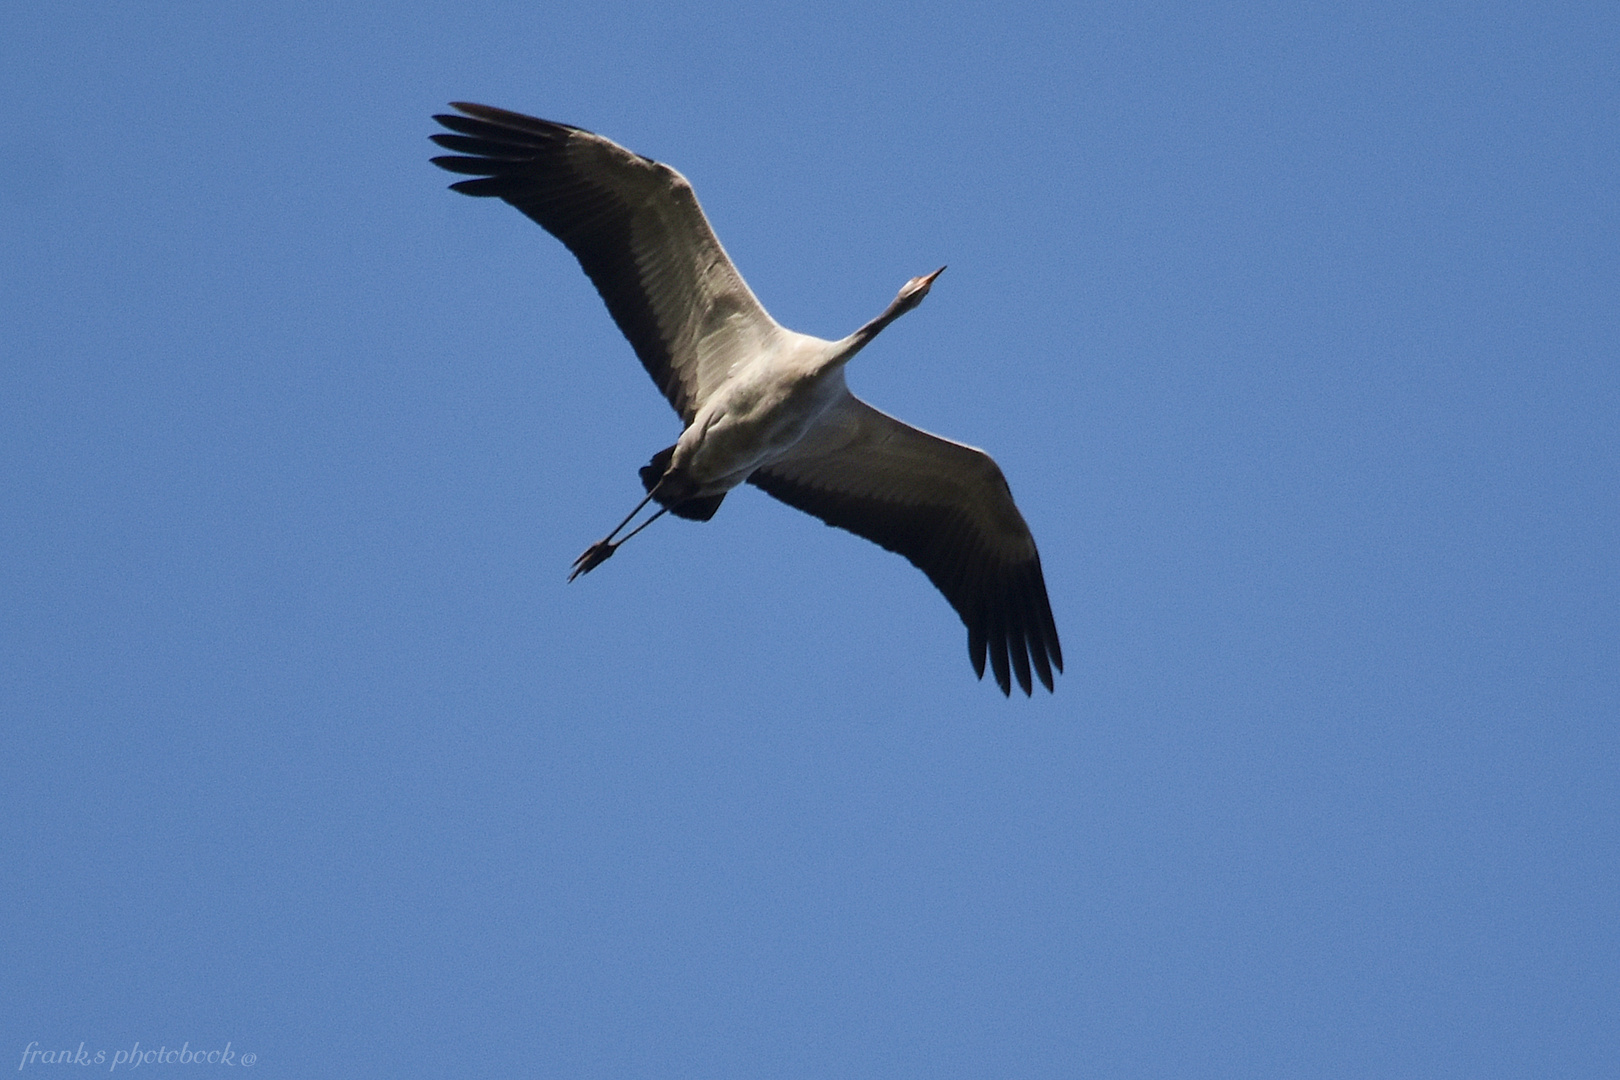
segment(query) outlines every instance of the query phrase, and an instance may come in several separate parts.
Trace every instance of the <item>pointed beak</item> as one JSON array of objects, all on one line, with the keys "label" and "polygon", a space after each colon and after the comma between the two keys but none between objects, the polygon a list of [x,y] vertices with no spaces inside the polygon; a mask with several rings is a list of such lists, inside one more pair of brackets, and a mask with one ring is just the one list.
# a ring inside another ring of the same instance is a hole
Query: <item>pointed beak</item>
[{"label": "pointed beak", "polygon": [[909,301],[908,309],[921,301],[929,292],[934,281],[947,268],[943,266],[929,274],[911,279],[902,291],[902,296],[907,297]]}]

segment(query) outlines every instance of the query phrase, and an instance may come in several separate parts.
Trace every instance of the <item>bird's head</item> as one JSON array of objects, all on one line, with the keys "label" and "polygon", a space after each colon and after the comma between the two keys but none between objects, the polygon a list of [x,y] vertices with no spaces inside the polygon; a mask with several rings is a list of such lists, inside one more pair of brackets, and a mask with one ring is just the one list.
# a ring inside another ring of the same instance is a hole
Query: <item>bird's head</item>
[{"label": "bird's head", "polygon": [[937,270],[927,275],[911,278],[901,289],[894,302],[895,316],[909,311],[919,305],[929,292],[934,281],[947,267],[942,266]]},{"label": "bird's head", "polygon": [[942,267],[932,273],[909,280],[901,289],[896,297],[880,315],[866,324],[847,338],[835,344],[829,363],[837,365],[845,363],[897,318],[918,306],[929,291],[933,282],[946,267]]}]

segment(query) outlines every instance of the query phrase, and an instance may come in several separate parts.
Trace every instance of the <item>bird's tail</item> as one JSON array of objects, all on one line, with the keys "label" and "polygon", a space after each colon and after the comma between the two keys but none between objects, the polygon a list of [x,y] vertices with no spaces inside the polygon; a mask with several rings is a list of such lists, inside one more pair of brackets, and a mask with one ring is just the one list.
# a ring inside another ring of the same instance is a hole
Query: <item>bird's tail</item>
[{"label": "bird's tail", "polygon": [[[725,492],[711,496],[697,497],[683,496],[682,490],[684,486],[668,474],[676,446],[672,445],[655,454],[649,464],[638,470],[644,488],[658,502],[678,517],[698,521],[708,521],[715,515],[725,497]],[[665,484],[666,479],[673,481]]]}]

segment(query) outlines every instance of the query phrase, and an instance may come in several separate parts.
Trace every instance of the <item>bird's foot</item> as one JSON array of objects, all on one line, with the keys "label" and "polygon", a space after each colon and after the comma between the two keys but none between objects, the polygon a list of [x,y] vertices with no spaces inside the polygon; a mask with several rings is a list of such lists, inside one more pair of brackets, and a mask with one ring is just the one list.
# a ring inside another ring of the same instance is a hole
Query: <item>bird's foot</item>
[{"label": "bird's foot", "polygon": [[608,559],[614,552],[618,544],[605,539],[594,544],[575,560],[572,571],[568,578],[570,582],[582,574],[587,573]]}]

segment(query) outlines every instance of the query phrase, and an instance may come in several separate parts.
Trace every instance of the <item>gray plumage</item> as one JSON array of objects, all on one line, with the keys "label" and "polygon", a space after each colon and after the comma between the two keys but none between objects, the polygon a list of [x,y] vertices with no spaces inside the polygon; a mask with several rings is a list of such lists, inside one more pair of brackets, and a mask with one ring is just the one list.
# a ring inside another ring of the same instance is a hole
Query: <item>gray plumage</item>
[{"label": "gray plumage", "polygon": [[[981,678],[988,662],[1004,694],[1015,678],[1026,694],[1032,693],[1032,672],[1049,691],[1063,662],[1036,546],[995,461],[979,450],[918,430],[865,404],[846,389],[843,366],[888,324],[921,302],[942,270],[910,280],[883,313],[843,340],[830,342],[784,329],[765,311],[726,255],[684,177],[674,170],[578,128],[481,105],[454,103],[459,113],[434,117],[450,131],[431,138],[454,155],[433,158],[439,167],[473,177],[450,186],[463,194],[503,198],[561,240],[579,261],[644,366],[686,426],[680,439],[641,470],[648,497],[679,516],[708,521],[729,491],[745,480],[792,506],[901,554],[925,572],[956,610],[968,629],[970,660]],[[575,574],[589,571],[613,553],[617,529],[576,561]]]}]

